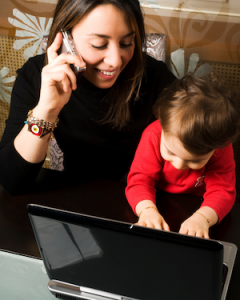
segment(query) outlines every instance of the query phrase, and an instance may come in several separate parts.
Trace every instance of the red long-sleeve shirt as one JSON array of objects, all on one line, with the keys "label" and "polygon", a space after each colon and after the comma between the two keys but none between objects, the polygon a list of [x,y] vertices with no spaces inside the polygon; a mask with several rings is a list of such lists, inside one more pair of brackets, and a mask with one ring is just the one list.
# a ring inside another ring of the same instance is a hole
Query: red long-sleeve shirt
[{"label": "red long-sleeve shirt", "polygon": [[134,211],[137,204],[141,201],[146,200],[150,200],[156,203],[155,198],[156,188],[172,193],[193,194],[191,195],[203,196],[204,200],[201,206],[207,206],[212,208],[217,214],[220,222],[228,213],[231,209],[235,201],[236,194],[235,183],[235,165],[232,144],[222,149],[216,149],[214,153],[206,165],[202,168],[198,170],[186,169],[188,170],[178,170],[174,168],[170,162],[166,161],[161,157],[160,148],[160,144],[162,128],[158,120],[148,126],[143,133],[134,158],[128,177],[128,184],[126,188],[126,195],[129,203]]}]

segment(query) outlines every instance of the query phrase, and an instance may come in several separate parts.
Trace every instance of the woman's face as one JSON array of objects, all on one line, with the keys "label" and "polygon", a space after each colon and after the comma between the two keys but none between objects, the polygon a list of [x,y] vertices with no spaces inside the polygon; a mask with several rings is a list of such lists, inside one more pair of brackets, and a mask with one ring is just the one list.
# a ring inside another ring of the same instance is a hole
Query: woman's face
[{"label": "woman's face", "polygon": [[133,56],[135,45],[135,33],[131,23],[125,15],[124,12],[112,5],[111,4],[98,6],[81,19],[79,23],[72,28],[72,35],[79,52],[86,63],[87,67],[83,74],[91,83],[100,88],[104,89],[109,88],[114,84],[122,70],[123,70]]}]

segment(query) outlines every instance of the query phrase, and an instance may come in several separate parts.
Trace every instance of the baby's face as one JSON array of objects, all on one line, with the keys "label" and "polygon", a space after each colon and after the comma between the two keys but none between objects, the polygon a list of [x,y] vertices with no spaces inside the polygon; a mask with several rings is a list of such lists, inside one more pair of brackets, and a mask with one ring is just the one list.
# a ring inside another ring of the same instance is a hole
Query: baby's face
[{"label": "baby's face", "polygon": [[179,170],[183,170],[188,169],[198,170],[202,168],[209,160],[213,154],[215,150],[212,151],[204,155],[198,156],[193,155],[186,150],[181,142],[177,137],[165,135],[163,131],[162,131],[160,147],[160,152],[163,159],[170,162],[173,166],[175,168]]}]

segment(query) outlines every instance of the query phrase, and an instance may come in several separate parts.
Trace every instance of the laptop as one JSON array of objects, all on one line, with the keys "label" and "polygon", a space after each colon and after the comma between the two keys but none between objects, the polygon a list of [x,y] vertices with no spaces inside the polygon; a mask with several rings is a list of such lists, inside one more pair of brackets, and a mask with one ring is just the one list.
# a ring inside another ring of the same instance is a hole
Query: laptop
[{"label": "laptop", "polygon": [[50,280],[48,286],[50,292],[60,299],[113,300],[172,300],[176,299],[193,300],[225,300],[238,247],[231,243],[188,236],[177,233],[137,226],[129,223],[66,211],[37,205],[28,204],[28,212],[40,253]]}]

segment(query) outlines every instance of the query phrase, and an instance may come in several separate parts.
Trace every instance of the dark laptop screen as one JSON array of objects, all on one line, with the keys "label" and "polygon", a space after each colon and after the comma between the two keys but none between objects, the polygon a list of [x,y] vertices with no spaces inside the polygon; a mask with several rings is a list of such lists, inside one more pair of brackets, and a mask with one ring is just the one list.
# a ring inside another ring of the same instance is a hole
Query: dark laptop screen
[{"label": "dark laptop screen", "polygon": [[125,296],[144,300],[203,299],[215,300],[221,298],[221,286],[223,251],[222,245],[216,242],[137,226],[131,226],[131,224],[102,219],[84,215],[74,214],[62,211],[58,212],[45,208],[41,208],[38,212],[30,209],[30,217],[49,278],[61,281]]}]

